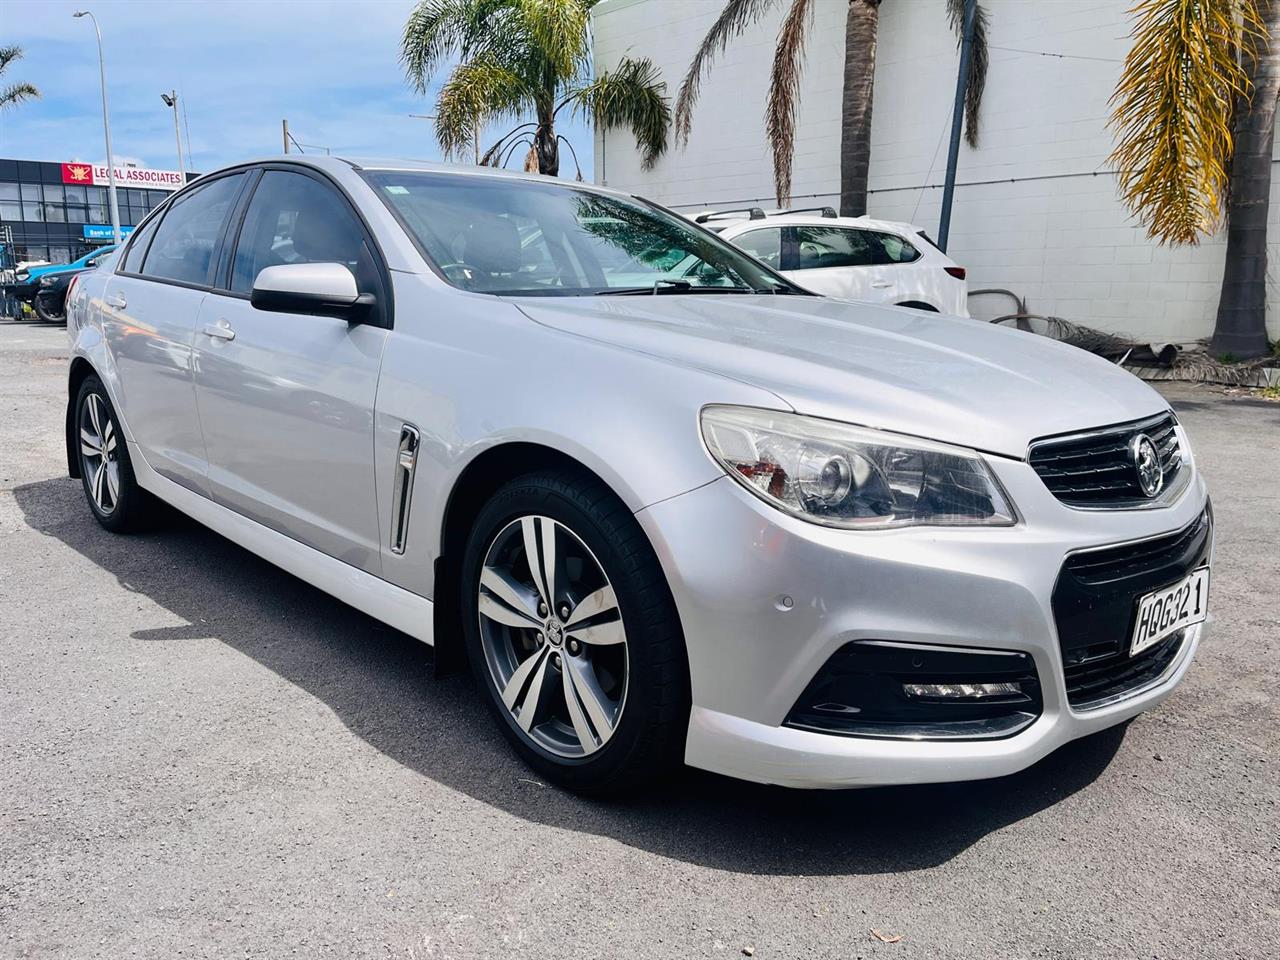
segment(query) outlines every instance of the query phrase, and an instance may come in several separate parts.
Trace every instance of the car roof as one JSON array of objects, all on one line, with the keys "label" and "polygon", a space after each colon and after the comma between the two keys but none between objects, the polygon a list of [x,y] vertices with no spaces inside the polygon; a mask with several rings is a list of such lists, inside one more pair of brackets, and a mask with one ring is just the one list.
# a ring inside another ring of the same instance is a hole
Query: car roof
[{"label": "car roof", "polygon": [[401,158],[388,158],[302,154],[288,154],[252,158],[211,171],[215,173],[225,169],[261,164],[287,162],[321,169],[340,177],[353,171],[397,171],[426,172],[459,177],[479,177],[500,178],[583,189],[595,193],[621,197],[632,197],[630,193],[581,181],[568,180],[544,175],[484,166],[426,161]]}]

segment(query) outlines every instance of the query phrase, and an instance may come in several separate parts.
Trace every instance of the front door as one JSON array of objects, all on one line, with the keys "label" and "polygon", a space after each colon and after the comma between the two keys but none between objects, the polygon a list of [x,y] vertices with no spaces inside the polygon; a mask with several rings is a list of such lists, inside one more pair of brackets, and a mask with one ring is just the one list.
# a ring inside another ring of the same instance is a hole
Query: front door
[{"label": "front door", "polygon": [[264,311],[252,306],[248,297],[258,272],[268,266],[288,263],[339,262],[353,270],[363,293],[381,290],[364,230],[345,199],[329,183],[311,175],[284,169],[267,169],[250,199],[223,289],[215,289],[202,304],[195,335],[197,401],[209,460],[209,485],[214,498],[235,511],[343,561],[376,574],[381,572],[373,458],[374,403],[386,328],[372,324],[352,324],[336,318]]}]

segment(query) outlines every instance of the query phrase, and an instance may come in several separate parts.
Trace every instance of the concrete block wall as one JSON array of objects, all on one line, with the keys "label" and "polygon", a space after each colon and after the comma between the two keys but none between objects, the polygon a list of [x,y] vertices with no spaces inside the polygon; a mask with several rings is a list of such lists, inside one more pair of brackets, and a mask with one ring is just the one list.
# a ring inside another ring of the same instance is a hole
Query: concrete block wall
[{"label": "concrete block wall", "polygon": [[[978,148],[961,147],[949,252],[970,270],[970,288],[1007,287],[1026,297],[1031,310],[1146,339],[1189,342],[1210,334],[1217,303],[1226,245],[1221,232],[1188,249],[1155,245],[1119,201],[1107,159],[1114,142],[1107,128],[1108,103],[1129,45],[1128,0],[984,0],[990,15],[990,62]],[[704,82],[688,147],[669,151],[652,171],[642,170],[630,135],[620,129],[595,138],[596,179],[680,209],[759,203],[773,205],[772,168],[764,133],[763,113],[782,3],[721,56]],[[942,0],[885,0],[881,7],[874,101],[870,207],[872,216],[912,222],[936,235],[958,52]],[[794,205],[807,206],[837,200],[845,0],[816,0],[802,85],[793,182]],[[595,61],[604,68],[625,55],[650,57],[660,66],[673,98],[694,51],[722,6],[719,0],[606,0],[594,13]],[[1280,192],[1273,189],[1271,258],[1280,265]],[[1280,339],[1279,285],[1269,284],[1269,331]],[[1003,309],[1002,302],[973,302],[975,316]]]}]

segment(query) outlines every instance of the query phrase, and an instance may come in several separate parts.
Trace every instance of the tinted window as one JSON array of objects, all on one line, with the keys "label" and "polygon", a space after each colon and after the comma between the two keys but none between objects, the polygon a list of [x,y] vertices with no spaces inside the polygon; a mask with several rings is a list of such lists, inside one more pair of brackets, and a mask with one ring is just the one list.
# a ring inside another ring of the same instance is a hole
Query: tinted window
[{"label": "tinted window", "polygon": [[871,265],[875,262],[875,256],[864,232],[852,229],[831,227],[798,226],[794,228],[797,248],[797,263],[794,269],[798,270]]},{"label": "tinted window", "polygon": [[243,175],[237,174],[215,180],[180,198],[168,209],[151,243],[142,272],[145,276],[199,284],[206,284],[213,255],[224,221],[235,198]]},{"label": "tinted window", "polygon": [[907,240],[892,234],[876,233],[870,235],[876,252],[883,258],[878,262],[889,263],[904,263],[911,262],[919,258],[920,254]]},{"label": "tinted window", "polygon": [[345,264],[355,274],[360,292],[377,293],[375,262],[365,242],[364,231],[347,204],[335,189],[308,176],[270,169],[262,176],[249,205],[234,256],[231,290],[248,294],[259,272],[269,266],[296,263],[333,262]]},{"label": "tinted window", "polygon": [[770,228],[750,231],[733,239],[734,243],[739,247],[775,269],[780,269],[782,228]]},{"label": "tinted window", "polygon": [[142,261],[146,253],[147,247],[159,221],[159,218],[153,220],[134,234],[128,248],[121,270],[127,273],[137,273],[141,272]]}]

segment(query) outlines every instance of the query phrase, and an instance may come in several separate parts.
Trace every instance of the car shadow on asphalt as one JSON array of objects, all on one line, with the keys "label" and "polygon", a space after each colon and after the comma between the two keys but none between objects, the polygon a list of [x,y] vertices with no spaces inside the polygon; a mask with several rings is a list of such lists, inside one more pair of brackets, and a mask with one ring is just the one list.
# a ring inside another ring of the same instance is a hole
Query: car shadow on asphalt
[{"label": "car shadow on asphalt", "polygon": [[[583,799],[541,783],[513,754],[489,718],[469,676],[434,677],[431,649],[341,603],[185,517],[177,516],[156,532],[126,538],[108,533],[91,518],[78,481],[56,478],[16,487],[13,493],[28,526],[63,543],[114,576],[125,589],[147,597],[185,622],[184,626],[134,631],[129,638],[158,643],[209,638],[230,646],[325,703],[355,736],[415,773],[532,822],[608,837],[667,857],[734,872],[767,875],[810,875],[897,872],[929,868],[946,862],[989,833],[1042,811],[1092,783],[1106,768],[1124,740],[1124,725],[1069,744],[1026,771],[1000,779],[973,783],[847,791],[801,791],[755,785],[692,770],[626,804]],[[74,589],[75,584],[50,581],[49,590]]]}]

